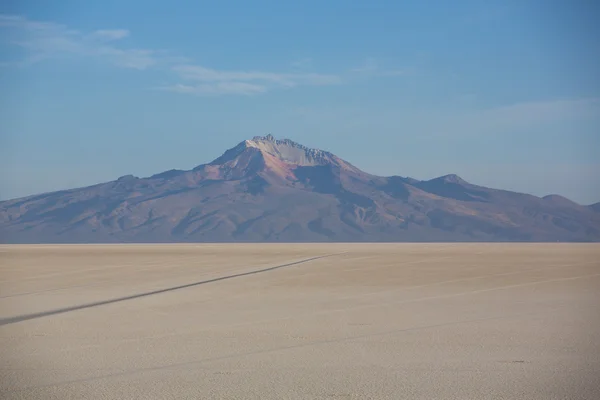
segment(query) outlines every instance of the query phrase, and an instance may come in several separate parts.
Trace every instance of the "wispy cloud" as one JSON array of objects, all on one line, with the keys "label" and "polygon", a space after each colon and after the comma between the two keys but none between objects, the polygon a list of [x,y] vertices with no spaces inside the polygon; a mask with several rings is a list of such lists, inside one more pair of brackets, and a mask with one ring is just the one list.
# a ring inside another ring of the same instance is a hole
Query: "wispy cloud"
[{"label": "wispy cloud", "polygon": [[181,92],[199,94],[253,94],[262,93],[275,88],[291,88],[299,86],[318,86],[339,84],[343,81],[339,76],[311,73],[279,73],[255,71],[239,71],[217,70],[196,65],[176,65],[171,68],[186,84],[179,84],[163,89]]},{"label": "wispy cloud", "polygon": [[225,95],[229,94],[252,95],[263,93],[267,91],[266,86],[252,84],[243,82],[213,82],[215,83],[193,85],[177,84],[160,88],[160,89],[179,93],[199,95]]},{"label": "wispy cloud", "polygon": [[239,70],[221,70],[195,64],[190,60],[180,56],[174,56],[168,52],[154,49],[132,48],[127,46],[131,33],[126,29],[101,29],[90,32],[82,32],[54,22],[33,21],[21,16],[11,15],[0,15],[0,40],[6,44],[15,46],[25,51],[26,57],[20,60],[0,60],[0,67],[15,66],[21,67],[39,63],[45,60],[75,56],[96,59],[122,68],[142,70],[153,68],[163,72],[167,76],[176,76],[176,81],[160,87],[160,89],[179,93],[199,95],[255,95],[278,89],[288,89],[303,86],[319,86],[336,85],[352,80],[356,74],[379,76],[401,75],[404,71],[382,70],[374,59],[368,59],[363,66],[355,68],[350,74],[324,74],[312,72],[312,60],[308,58],[298,60],[290,66],[290,72],[253,71]]},{"label": "wispy cloud", "polygon": [[93,33],[93,36],[97,37],[101,39],[112,40],[118,40],[126,37],[129,36],[129,31],[124,29],[115,29],[111,30],[98,30]]},{"label": "wispy cloud", "polygon": [[30,65],[47,59],[70,55],[98,58],[120,67],[138,69],[142,70],[154,65],[158,62],[158,53],[154,50],[125,48],[116,46],[110,43],[128,37],[129,32],[123,29],[105,30],[100,30],[87,34],[70,29],[63,25],[50,22],[44,22],[32,21],[20,16],[0,15],[0,27],[3,31],[2,36],[8,43],[21,48],[27,52],[26,59],[17,61],[16,65]]}]

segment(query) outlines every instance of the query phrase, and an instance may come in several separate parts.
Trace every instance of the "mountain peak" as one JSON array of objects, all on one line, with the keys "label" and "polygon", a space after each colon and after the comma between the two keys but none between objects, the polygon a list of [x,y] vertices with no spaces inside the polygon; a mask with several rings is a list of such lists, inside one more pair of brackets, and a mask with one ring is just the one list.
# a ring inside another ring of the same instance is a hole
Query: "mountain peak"
[{"label": "mountain peak", "polygon": [[552,202],[557,205],[573,206],[573,205],[577,206],[578,204],[567,198],[563,196],[555,194],[551,194],[543,197],[543,201],[544,200],[551,202]]},{"label": "mountain peak", "polygon": [[255,136],[250,140],[245,141],[246,145],[255,147],[259,147],[265,150],[265,146],[260,147],[260,144],[264,144],[272,150],[276,149],[279,150],[283,147],[288,147],[303,150],[308,153],[334,156],[333,154],[323,150],[308,147],[286,138],[284,139],[276,139],[272,134],[268,134],[265,136]]},{"label": "mountain peak", "polygon": [[275,139],[273,135],[272,134],[268,134],[265,136],[254,136],[252,140],[255,141],[262,141],[275,142]]},{"label": "mountain peak", "polygon": [[139,178],[131,174],[126,175],[122,176],[117,179],[117,182],[132,181],[139,179]]},{"label": "mountain peak", "polygon": [[435,181],[447,183],[458,184],[468,184],[468,182],[463,179],[459,176],[455,174],[449,174],[431,180],[431,182]]},{"label": "mountain peak", "polygon": [[383,177],[365,173],[329,152],[304,146],[289,139],[278,139],[269,134],[242,141],[210,163],[199,165],[191,171],[171,170],[145,178],[127,176],[97,185],[0,202],[0,239],[18,242],[104,242],[108,241],[145,242],[225,242],[238,241],[249,242],[272,241],[282,242],[317,241],[355,242],[442,241],[600,241],[600,205],[580,206],[560,196],[553,195],[543,198],[514,192],[491,189],[467,183],[456,175],[452,174],[425,181],[399,177]]},{"label": "mountain peak", "polygon": [[212,165],[220,165],[232,161],[248,151],[256,152],[257,150],[269,159],[276,159],[291,166],[317,166],[332,165],[346,169],[358,170],[354,166],[331,153],[323,150],[308,147],[288,139],[276,139],[271,133],[264,136],[255,136],[251,139],[243,141],[233,148],[228,150],[220,157],[209,163]]}]

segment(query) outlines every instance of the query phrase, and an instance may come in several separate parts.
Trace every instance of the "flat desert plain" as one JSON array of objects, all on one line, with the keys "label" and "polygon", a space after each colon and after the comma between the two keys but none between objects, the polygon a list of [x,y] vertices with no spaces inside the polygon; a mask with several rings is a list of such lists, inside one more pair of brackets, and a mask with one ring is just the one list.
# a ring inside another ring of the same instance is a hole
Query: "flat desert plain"
[{"label": "flat desert plain", "polygon": [[10,399],[489,399],[600,399],[600,246],[596,244],[556,244],[243,244],[16,246],[0,246],[0,397]]}]

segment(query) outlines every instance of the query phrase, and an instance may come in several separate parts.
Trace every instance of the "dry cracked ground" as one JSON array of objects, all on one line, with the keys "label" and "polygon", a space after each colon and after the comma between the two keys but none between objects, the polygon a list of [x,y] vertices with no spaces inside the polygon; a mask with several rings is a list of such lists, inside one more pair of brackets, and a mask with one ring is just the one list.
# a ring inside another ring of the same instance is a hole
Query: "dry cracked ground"
[{"label": "dry cracked ground", "polygon": [[0,248],[0,398],[13,399],[531,399],[600,399],[600,246],[596,244],[422,244],[204,245],[5,246]]}]

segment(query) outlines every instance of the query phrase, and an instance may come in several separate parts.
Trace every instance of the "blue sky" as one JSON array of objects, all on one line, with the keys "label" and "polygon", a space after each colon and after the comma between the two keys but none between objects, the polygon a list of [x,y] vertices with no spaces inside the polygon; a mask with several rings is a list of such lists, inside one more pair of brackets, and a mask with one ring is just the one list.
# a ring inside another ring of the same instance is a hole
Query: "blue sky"
[{"label": "blue sky", "polygon": [[267,133],[333,152],[368,172],[427,179],[454,172],[473,183],[541,195],[559,193],[586,205],[600,200],[600,79],[599,4],[593,0],[372,2],[335,1],[182,1],[176,2],[109,0],[94,2],[13,0],[0,3],[0,199],[108,181],[128,173],[143,177],[172,168],[188,169],[215,158],[242,140]]}]

